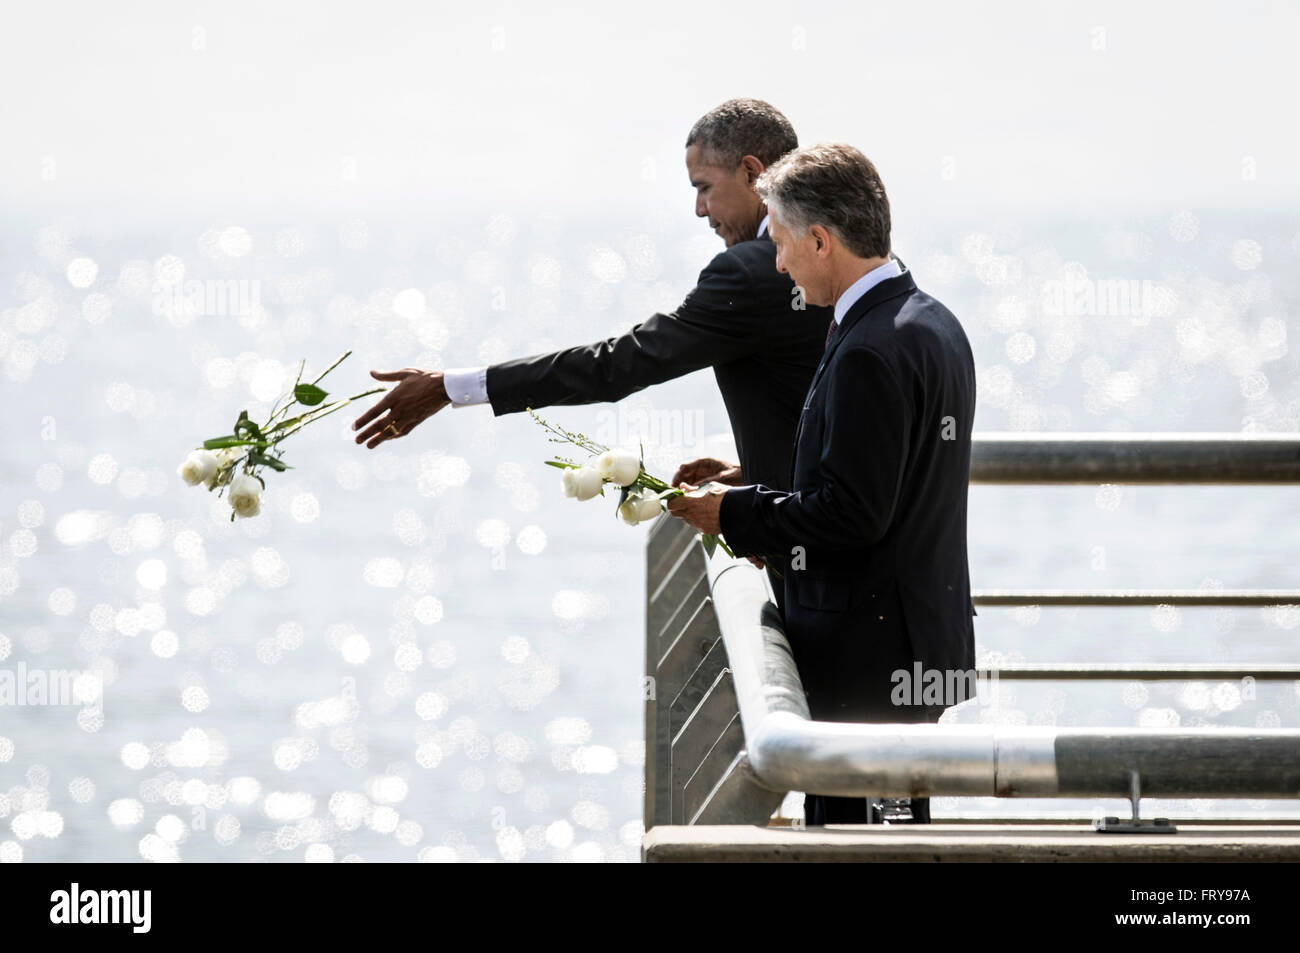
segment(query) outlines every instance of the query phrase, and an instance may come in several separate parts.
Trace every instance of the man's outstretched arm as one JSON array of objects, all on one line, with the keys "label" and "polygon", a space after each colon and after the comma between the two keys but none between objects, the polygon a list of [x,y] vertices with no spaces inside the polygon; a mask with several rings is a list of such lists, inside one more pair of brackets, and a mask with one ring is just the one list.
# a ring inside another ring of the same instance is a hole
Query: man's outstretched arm
[{"label": "man's outstretched arm", "polygon": [[379,380],[399,380],[399,385],[357,419],[353,428],[361,431],[355,441],[371,447],[405,433],[445,407],[489,402],[497,415],[548,406],[616,401],[642,388],[751,354],[762,340],[754,318],[752,280],[745,265],[735,255],[722,252],[701,273],[697,284],[680,307],[670,314],[657,313],[620,336],[589,344],[493,365],[442,372],[409,368],[394,372],[370,372]]},{"label": "man's outstretched arm", "polygon": [[723,252],[700,273],[698,282],[679,308],[669,314],[657,313],[622,335],[585,345],[500,363],[485,369],[486,396],[496,415],[519,412],[526,408],[617,401],[643,388],[753,353],[761,339],[754,318],[752,277],[738,256]]}]

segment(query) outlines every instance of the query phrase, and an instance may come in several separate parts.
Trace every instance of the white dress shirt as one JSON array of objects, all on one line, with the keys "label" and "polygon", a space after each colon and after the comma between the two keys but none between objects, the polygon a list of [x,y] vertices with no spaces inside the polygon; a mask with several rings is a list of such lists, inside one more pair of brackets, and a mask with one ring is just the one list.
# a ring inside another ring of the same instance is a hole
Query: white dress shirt
[{"label": "white dress shirt", "polygon": [[844,316],[865,294],[882,281],[901,275],[902,269],[898,261],[892,258],[884,264],[866,273],[851,285],[836,301],[834,307],[834,319],[837,325],[841,323]]},{"label": "white dress shirt", "polygon": [[480,404],[488,402],[486,383],[486,366],[481,367],[450,369],[444,371],[444,384],[448,396],[456,407]]},{"label": "white dress shirt", "polygon": [[[447,394],[454,407],[459,407],[487,403],[489,399],[486,384],[487,367],[469,367],[444,370],[444,383]],[[758,228],[757,235],[761,236],[769,227],[769,215],[765,214]]]}]

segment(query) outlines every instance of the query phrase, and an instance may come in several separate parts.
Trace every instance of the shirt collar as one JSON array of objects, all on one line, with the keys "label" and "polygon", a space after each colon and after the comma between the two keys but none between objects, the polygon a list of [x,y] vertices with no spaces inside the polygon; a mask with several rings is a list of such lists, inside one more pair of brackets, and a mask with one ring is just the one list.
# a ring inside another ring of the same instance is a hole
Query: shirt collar
[{"label": "shirt collar", "polygon": [[838,325],[850,309],[869,291],[882,281],[901,275],[902,270],[897,260],[891,259],[884,264],[866,273],[851,285],[836,301],[834,307],[834,320]]},{"label": "shirt collar", "polygon": [[763,218],[758,227],[757,233],[756,237],[761,237],[768,228],[770,215],[765,213]]}]

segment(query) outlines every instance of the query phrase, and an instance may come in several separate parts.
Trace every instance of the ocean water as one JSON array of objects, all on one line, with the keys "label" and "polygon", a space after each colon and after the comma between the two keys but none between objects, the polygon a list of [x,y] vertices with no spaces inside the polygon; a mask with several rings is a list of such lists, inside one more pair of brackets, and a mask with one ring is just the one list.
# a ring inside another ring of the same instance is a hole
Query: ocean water
[{"label": "ocean water", "polygon": [[[543,460],[556,450],[526,414],[495,417],[487,407],[449,409],[374,451],[353,444],[350,423],[373,396],[324,419],[286,443],[287,473],[269,475],[261,515],[231,523],[226,501],[182,483],[174,470],[193,445],[229,431],[240,409],[261,420],[304,357],[310,378],[347,350],[353,352],[322,384],[338,397],[375,387],[369,369],[470,366],[617,334],[649,313],[674,307],[719,245],[697,223],[664,213],[591,220],[505,211],[427,225],[400,218],[239,222],[170,220],[115,228],[67,219],[9,218],[0,232],[0,671],[101,671],[102,705],[0,705],[0,860],[634,861],[640,856],[645,529],[616,522],[611,501],[567,501]],[[915,223],[894,242],[921,287],[947,303],[967,327],[980,373],[976,431],[1278,431],[1300,430],[1300,380],[1288,340],[1300,289],[1300,215],[1167,208],[1106,222],[1087,217]],[[1294,487],[975,487],[970,496],[971,581],[976,588],[1055,587],[1299,588],[1300,510]],[[976,623],[981,664],[1009,661],[1296,661],[1300,610],[982,609]],[[945,718],[1026,724],[1298,726],[1297,683],[1123,683],[1012,685]],[[543,416],[607,443],[644,444],[648,463],[666,478],[679,461],[727,447],[727,418],[708,371],[639,392],[620,404],[547,409]],[[934,814],[1122,813],[1122,802],[935,800]],[[1295,813],[1287,802],[1153,802],[1162,813]]]}]

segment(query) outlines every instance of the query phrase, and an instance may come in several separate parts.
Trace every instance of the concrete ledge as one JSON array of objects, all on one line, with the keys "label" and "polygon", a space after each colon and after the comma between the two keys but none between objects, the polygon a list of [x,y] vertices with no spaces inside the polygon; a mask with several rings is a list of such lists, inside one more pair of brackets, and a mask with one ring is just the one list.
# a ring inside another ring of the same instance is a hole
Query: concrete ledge
[{"label": "concrete ledge", "polygon": [[1154,835],[1102,834],[1085,825],[1024,825],[946,824],[934,825],[829,826],[818,828],[782,828],[738,825],[656,826],[643,835],[642,858],[644,862],[993,862],[1300,862],[1300,829],[1293,826],[1186,824],[1174,834]]}]

